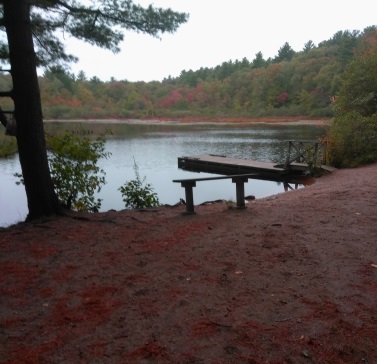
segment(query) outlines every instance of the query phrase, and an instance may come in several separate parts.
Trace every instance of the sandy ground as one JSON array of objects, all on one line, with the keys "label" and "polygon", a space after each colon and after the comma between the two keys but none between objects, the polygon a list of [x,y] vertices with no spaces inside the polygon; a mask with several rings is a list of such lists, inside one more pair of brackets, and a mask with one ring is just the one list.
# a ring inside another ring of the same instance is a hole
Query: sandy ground
[{"label": "sandy ground", "polygon": [[184,206],[146,210],[73,215],[18,225],[0,230],[0,363],[377,363],[377,163],[363,168],[337,171],[320,179],[306,188],[250,202],[245,210],[234,209],[224,202],[196,207],[197,215],[183,215]]}]

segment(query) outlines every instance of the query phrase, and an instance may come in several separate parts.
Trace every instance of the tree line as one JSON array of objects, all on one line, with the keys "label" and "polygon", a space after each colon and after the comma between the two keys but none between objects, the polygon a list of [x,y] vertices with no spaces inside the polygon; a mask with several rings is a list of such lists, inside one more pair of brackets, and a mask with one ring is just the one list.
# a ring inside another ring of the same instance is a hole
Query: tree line
[{"label": "tree line", "polygon": [[[246,57],[241,60],[227,61],[213,68],[203,67],[198,70],[183,70],[178,78],[167,77],[162,82],[132,82],[112,79],[108,82],[103,82],[97,77],[87,78],[83,70],[76,75],[59,66],[50,66],[39,80],[44,118],[52,119],[97,118],[139,118],[195,116],[204,117],[269,117],[288,116],[331,117],[335,114],[330,100],[339,93],[342,85],[341,77],[350,61],[366,48],[370,39],[376,37],[376,26],[370,26],[361,31],[338,31],[331,38],[316,45],[311,41],[307,42],[301,51],[295,52],[287,41],[278,51],[276,57],[265,59],[260,51],[251,62]],[[0,80],[4,87],[11,87],[10,74],[3,73]]]}]

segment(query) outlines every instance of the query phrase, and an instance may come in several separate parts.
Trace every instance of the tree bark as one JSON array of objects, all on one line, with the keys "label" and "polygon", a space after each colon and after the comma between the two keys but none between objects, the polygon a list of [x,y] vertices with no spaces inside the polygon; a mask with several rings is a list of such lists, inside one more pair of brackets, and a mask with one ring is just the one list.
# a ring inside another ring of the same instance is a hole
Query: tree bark
[{"label": "tree bark", "polygon": [[10,58],[11,72],[13,83],[12,97],[15,105],[15,117],[17,124],[17,140],[20,162],[25,185],[29,211],[28,219],[33,219],[54,214],[61,214],[63,210],[56,195],[49,170],[44,132],[43,120],[40,93],[36,68],[36,61],[30,19],[30,6],[28,0],[4,0],[4,19],[8,42]]}]

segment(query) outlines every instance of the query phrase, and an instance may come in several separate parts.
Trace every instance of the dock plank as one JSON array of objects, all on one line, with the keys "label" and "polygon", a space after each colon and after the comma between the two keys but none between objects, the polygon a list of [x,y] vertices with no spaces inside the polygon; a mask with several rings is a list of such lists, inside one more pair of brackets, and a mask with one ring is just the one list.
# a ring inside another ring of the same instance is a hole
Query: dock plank
[{"label": "dock plank", "polygon": [[255,172],[260,173],[260,177],[264,176],[269,178],[274,177],[280,177],[285,174],[287,174],[287,170],[285,168],[275,165],[277,163],[233,158],[213,155],[197,155],[199,156],[183,157],[178,157],[178,168],[191,171],[214,173],[226,175],[233,174],[251,173]]},{"label": "dock plank", "polygon": [[277,167],[276,163],[251,160],[234,158],[226,157],[222,156],[206,155],[199,155],[201,156],[187,157],[183,157],[199,161],[217,163],[225,164],[230,165],[234,165],[246,167],[264,169],[274,171],[284,171],[285,169],[281,167]]},{"label": "dock plank", "polygon": [[[203,154],[204,155],[178,157],[178,168],[189,171],[213,173],[223,175],[258,173],[258,177],[254,177],[257,179],[276,181],[286,181],[304,177],[304,176],[308,171],[308,163],[291,162],[288,169],[284,164],[278,163],[241,159],[217,155]],[[321,169],[328,172],[333,172],[335,168],[328,166],[322,165]]]}]

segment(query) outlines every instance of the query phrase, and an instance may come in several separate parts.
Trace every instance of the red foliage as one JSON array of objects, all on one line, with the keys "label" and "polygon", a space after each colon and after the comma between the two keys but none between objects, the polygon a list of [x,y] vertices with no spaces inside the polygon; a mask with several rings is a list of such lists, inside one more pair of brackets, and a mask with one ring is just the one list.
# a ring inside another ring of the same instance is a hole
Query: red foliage
[{"label": "red foliage", "polygon": [[286,102],[289,97],[288,93],[284,91],[284,92],[281,93],[277,99],[277,103],[278,102],[282,104]]},{"label": "red foliage", "polygon": [[161,100],[161,107],[165,109],[173,107],[177,101],[183,98],[182,94],[176,89],[174,89],[168,96]]}]

